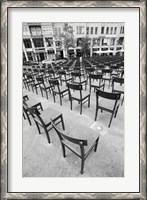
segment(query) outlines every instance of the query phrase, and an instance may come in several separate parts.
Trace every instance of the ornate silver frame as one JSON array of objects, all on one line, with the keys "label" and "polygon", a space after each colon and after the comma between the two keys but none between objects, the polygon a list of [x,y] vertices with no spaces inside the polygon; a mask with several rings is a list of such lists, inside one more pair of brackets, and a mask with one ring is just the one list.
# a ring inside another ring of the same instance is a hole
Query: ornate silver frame
[{"label": "ornate silver frame", "polygon": [[[65,199],[63,198],[72,199],[139,199],[146,200],[146,140],[145,142],[146,134],[146,74],[146,34],[146,1],[106,1],[28,1],[21,1],[3,0],[1,3],[1,73],[1,100],[2,104],[1,109],[1,167],[1,199]],[[7,106],[8,101],[7,90],[7,70],[8,70],[7,66],[8,62],[7,57],[7,22],[8,7],[90,7],[127,7],[138,7],[140,10],[140,192],[138,193],[8,193],[7,188],[7,127],[7,119],[8,121],[7,111],[8,107]]]}]

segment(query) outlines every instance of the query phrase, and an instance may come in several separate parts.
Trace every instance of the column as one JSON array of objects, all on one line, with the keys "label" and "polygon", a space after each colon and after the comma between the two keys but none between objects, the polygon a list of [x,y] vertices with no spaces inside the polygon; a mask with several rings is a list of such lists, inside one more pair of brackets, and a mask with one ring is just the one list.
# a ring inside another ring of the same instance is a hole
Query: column
[{"label": "column", "polygon": [[28,58],[27,53],[23,42],[23,49],[27,62],[28,60]]}]

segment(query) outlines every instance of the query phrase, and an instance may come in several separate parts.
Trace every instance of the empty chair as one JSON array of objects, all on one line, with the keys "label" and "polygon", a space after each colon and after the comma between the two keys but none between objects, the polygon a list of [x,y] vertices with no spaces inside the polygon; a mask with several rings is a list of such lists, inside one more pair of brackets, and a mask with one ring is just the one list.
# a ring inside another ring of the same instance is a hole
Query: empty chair
[{"label": "empty chair", "polygon": [[119,101],[121,93],[110,93],[106,92],[96,89],[96,104],[95,121],[96,121],[98,113],[99,108],[100,109],[102,113],[103,110],[108,112],[112,114],[111,115],[110,121],[108,127],[110,127],[112,120],[113,116],[116,117],[118,111],[119,105]]},{"label": "empty chair", "polygon": [[86,89],[87,83],[87,79],[83,78],[81,73],[79,72],[73,72],[71,73],[72,79],[72,83],[83,85],[85,85],[85,91]]},{"label": "empty chair", "polygon": [[81,159],[81,168],[80,173],[83,174],[84,170],[84,164],[86,159],[92,150],[94,149],[95,153],[97,151],[98,141],[99,143],[100,134],[96,131],[92,129],[87,126],[81,125],[82,124],[77,124],[72,128],[68,131],[60,131],[56,126],[52,120],[51,121],[52,125],[54,128],[59,137],[61,143],[64,159],[66,156],[66,148],[71,151]]},{"label": "empty chair", "polygon": [[43,98],[43,92],[47,93],[46,94],[46,98],[48,99],[48,92],[52,93],[51,92],[51,85],[50,84],[45,82],[43,78],[44,77],[40,77],[36,78],[36,79],[40,87],[40,90]]},{"label": "empty chair", "polygon": [[25,120],[27,118],[30,125],[32,125],[30,117],[30,113],[27,108],[29,107],[27,106],[31,107],[35,107],[39,110],[42,110],[42,106],[40,102],[39,102],[34,99],[29,99],[28,95],[24,95],[26,96],[23,96],[23,116]]},{"label": "empty chair", "polygon": [[123,96],[121,106],[123,104],[124,98],[124,78],[114,77],[112,81],[112,93],[121,93]]},{"label": "empty chair", "polygon": [[54,100],[54,104],[56,101],[55,96],[58,94],[60,98],[60,104],[62,107],[62,98],[66,95],[68,95],[68,88],[65,86],[63,86],[59,85],[59,81],[55,79],[51,79],[53,80],[49,80],[50,85],[52,86],[52,91]]},{"label": "empty chair", "polygon": [[91,93],[91,88],[94,88],[94,92],[96,88],[98,89],[102,88],[100,89],[104,90],[104,85],[105,87],[102,77],[102,75],[97,74],[99,75],[95,74],[89,74],[89,89]]},{"label": "empty chair", "polygon": [[58,72],[58,73],[60,77],[61,86],[63,81],[63,84],[65,81],[66,84],[72,80],[72,77],[71,77],[65,73],[67,72],[62,70]]},{"label": "empty chair", "polygon": [[90,106],[90,93],[87,92],[82,90],[82,85],[71,84],[67,84],[69,93],[69,97],[71,109],[72,111],[72,101],[78,101],[78,102],[80,105],[80,114],[82,114],[82,105],[87,102],[88,102],[88,109]]},{"label": "empty chair", "polygon": [[110,83],[112,79],[112,69],[102,69],[102,76],[105,84],[105,81],[108,81],[109,82],[109,86],[110,88]]},{"label": "empty chair", "polygon": [[26,82],[25,82],[29,91],[30,91],[30,87],[31,87],[33,91],[32,85],[33,85],[35,81],[32,75],[28,74],[26,75],[27,79]]},{"label": "empty chair", "polygon": [[42,109],[42,111],[40,111],[35,107],[27,107],[28,110],[31,114],[32,115],[38,130],[39,134],[41,134],[41,132],[40,128],[42,128],[44,131],[46,135],[48,142],[48,143],[52,142],[50,140],[49,132],[52,128],[50,117],[56,124],[56,125],[60,123],[62,124],[63,130],[65,129],[64,124],[62,113],[61,113],[56,110],[49,107],[46,109]]}]

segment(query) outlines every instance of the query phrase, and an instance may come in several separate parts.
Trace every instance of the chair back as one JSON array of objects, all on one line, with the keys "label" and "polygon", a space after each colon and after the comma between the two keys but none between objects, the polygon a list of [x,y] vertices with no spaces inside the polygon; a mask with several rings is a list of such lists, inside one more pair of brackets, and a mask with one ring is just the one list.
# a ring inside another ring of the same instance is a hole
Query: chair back
[{"label": "chair back", "polygon": [[111,74],[112,73],[112,69],[102,69],[102,74],[106,73],[107,74]]},{"label": "chair back", "polygon": [[81,146],[82,145],[87,146],[88,145],[87,140],[85,140],[74,138],[64,134],[63,132],[58,129],[52,119],[51,118],[51,123],[52,125],[59,137],[62,144],[63,139],[70,141],[70,142]]},{"label": "chair back", "polygon": [[96,79],[94,80],[102,79],[102,75],[92,74],[90,72],[89,77],[89,79]]},{"label": "chair back", "polygon": [[78,91],[82,90],[82,85],[80,84],[74,84],[68,83],[67,85],[69,89],[76,90],[80,90]]},{"label": "chair back", "polygon": [[103,91],[96,89],[96,97],[100,97],[112,100],[119,100],[121,95],[121,93],[111,93]]},{"label": "chair back", "polygon": [[122,84],[124,84],[124,78],[114,77],[113,76],[112,84],[114,82]]},{"label": "chair back", "polygon": [[45,124],[43,120],[40,115],[40,113],[36,107],[28,107],[27,105],[27,109],[31,114],[35,122],[41,125],[41,126],[45,126]]},{"label": "chair back", "polygon": [[50,85],[55,86],[59,85],[59,81],[56,79],[52,79],[50,80],[49,81]]}]

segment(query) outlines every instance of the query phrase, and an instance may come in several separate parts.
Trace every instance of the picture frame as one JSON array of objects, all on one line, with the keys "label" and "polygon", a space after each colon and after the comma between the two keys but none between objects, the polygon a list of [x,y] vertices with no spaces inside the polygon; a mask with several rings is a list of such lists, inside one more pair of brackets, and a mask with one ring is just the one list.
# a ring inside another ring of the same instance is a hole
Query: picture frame
[{"label": "picture frame", "polygon": [[[103,1],[105,2],[99,1],[41,1],[2,1],[1,4],[1,42],[1,104],[2,102],[1,111],[1,190],[1,199],[65,199],[116,199],[139,199],[146,200],[146,140],[145,142],[146,134],[146,77],[146,34],[145,36],[146,28],[146,1]],[[35,193],[12,193],[8,191],[8,149],[9,145],[8,138],[8,133],[9,129],[8,124],[8,120],[11,120],[9,116],[8,109],[8,102],[10,101],[8,97],[8,84],[9,80],[8,75],[8,65],[10,64],[8,60],[9,46],[7,38],[8,36],[8,8],[21,8],[23,7],[27,9],[28,7],[32,8],[43,7],[41,8],[50,7],[78,7],[91,8],[95,7],[104,8],[139,8],[140,36],[140,47],[139,51],[140,55],[140,111],[140,121],[139,125],[140,133],[140,142],[139,140],[140,147],[139,151],[140,165],[139,167],[140,171],[140,179],[139,192],[134,193],[116,193],[118,192],[111,193],[107,192],[85,193],[70,193],[66,192],[62,193],[43,193],[39,192]]]}]

